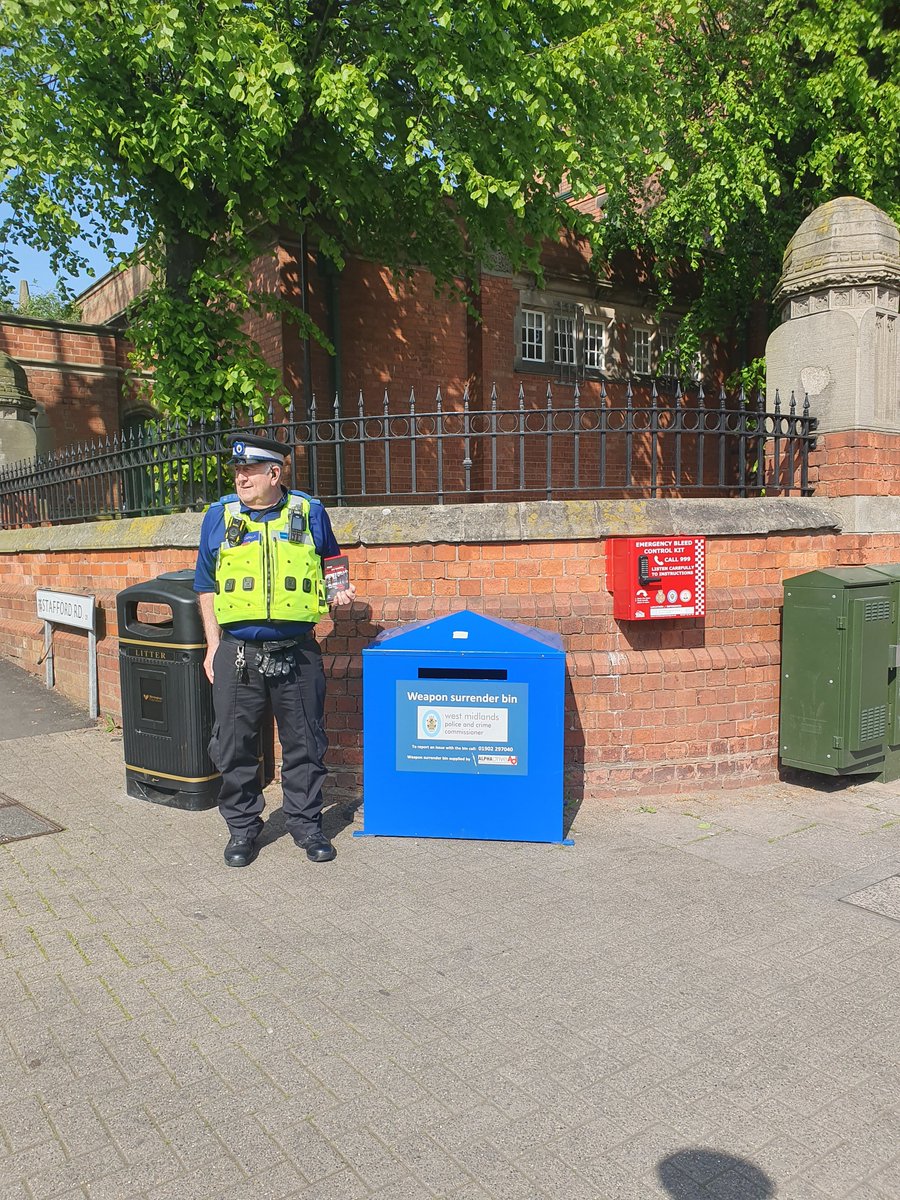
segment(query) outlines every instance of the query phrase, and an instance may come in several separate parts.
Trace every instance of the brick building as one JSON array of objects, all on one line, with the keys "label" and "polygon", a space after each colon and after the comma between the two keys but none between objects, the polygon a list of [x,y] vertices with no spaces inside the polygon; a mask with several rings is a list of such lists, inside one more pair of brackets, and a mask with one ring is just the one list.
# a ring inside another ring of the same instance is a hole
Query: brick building
[{"label": "brick building", "polygon": [[[570,395],[576,381],[587,405],[599,401],[599,379],[674,375],[673,336],[680,314],[677,310],[660,317],[648,269],[639,257],[625,255],[597,270],[585,240],[571,235],[545,247],[543,285],[500,260],[484,265],[469,294],[471,313],[460,299],[436,293],[433,276],[421,269],[397,279],[388,268],[359,256],[349,258],[341,273],[309,252],[304,273],[300,243],[283,238],[253,264],[256,283],[302,307],[305,277],[307,309],[336,349],[333,356],[302,337],[287,316],[252,316],[247,329],[280,376],[299,413],[313,392],[321,406],[340,394],[343,405],[356,405],[361,391],[367,413],[381,410],[385,388],[398,404],[414,389],[419,400],[432,400],[440,386],[445,405],[458,405],[467,386],[474,406],[484,401],[495,384],[502,407],[513,407],[521,385],[529,399],[545,396],[548,384],[561,395]],[[80,297],[83,325],[9,316],[0,319],[0,347],[24,368],[39,412],[37,451],[42,453],[118,432],[152,414],[149,405],[124,384],[128,363],[124,331],[126,307],[147,284],[146,270],[140,267],[105,275]],[[707,361],[703,373],[712,374],[721,363]],[[762,352],[762,345],[743,348],[744,356]]]}]

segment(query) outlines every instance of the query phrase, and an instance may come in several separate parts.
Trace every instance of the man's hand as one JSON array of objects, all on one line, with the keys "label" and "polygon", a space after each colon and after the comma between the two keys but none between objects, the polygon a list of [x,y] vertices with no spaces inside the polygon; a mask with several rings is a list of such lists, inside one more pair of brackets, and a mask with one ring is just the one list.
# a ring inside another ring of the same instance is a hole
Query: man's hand
[{"label": "man's hand", "polygon": [[331,602],[333,605],[340,606],[348,605],[352,603],[356,596],[356,589],[354,585],[350,584],[347,588],[336,592]]},{"label": "man's hand", "polygon": [[214,681],[214,669],[213,664],[214,656],[221,639],[221,631],[214,613],[214,592],[198,594],[198,603],[203,624],[208,648],[204,661],[204,671],[211,683]]}]

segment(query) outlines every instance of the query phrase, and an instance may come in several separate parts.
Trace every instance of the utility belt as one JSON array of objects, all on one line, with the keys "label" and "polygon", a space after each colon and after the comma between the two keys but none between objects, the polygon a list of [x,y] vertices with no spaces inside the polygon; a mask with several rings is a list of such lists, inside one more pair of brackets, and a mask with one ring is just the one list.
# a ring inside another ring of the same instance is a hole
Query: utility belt
[{"label": "utility belt", "polygon": [[255,658],[255,667],[264,678],[281,678],[289,675],[296,664],[296,650],[308,644],[312,640],[310,636],[271,640],[249,640],[239,638],[226,629],[222,629],[222,639],[237,644],[235,667],[239,677],[244,675],[248,667],[247,656],[248,647]]}]

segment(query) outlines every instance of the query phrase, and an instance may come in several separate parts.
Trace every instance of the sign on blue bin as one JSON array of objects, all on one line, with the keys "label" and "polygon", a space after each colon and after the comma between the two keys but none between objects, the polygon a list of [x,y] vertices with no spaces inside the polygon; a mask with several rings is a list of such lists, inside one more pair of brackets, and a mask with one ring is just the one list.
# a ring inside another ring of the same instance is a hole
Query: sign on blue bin
[{"label": "sign on blue bin", "polygon": [[447,616],[385,631],[363,652],[364,835],[428,837],[563,842],[563,755],[565,652],[559,635],[465,610]]}]

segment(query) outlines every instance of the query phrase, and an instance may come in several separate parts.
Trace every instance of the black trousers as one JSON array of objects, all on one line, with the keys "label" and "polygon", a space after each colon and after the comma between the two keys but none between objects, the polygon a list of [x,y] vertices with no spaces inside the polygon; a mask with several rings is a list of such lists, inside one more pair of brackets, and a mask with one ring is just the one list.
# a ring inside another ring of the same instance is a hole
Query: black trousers
[{"label": "black trousers", "polygon": [[[256,668],[260,649],[252,642],[241,643],[225,636],[215,653],[213,693],[215,721],[209,748],[210,759],[223,776],[218,807],[232,834],[253,839],[261,832],[264,803],[259,778],[259,731],[270,701],[282,746],[282,786],[287,828],[293,837],[303,838],[321,829],[322,788],[327,772],[323,761],[328,744],[324,729],[325,680],[319,645],[311,636],[294,647],[295,664],[288,675],[275,679],[264,678]],[[240,673],[236,668],[236,655],[242,644],[247,664]]]}]

